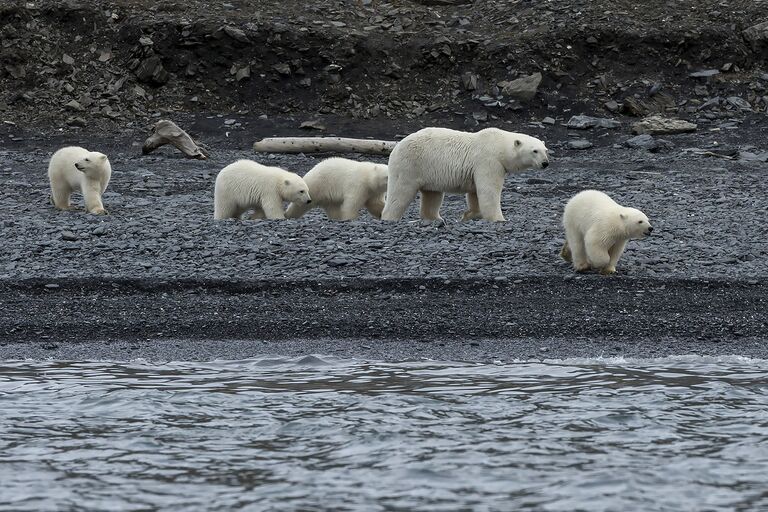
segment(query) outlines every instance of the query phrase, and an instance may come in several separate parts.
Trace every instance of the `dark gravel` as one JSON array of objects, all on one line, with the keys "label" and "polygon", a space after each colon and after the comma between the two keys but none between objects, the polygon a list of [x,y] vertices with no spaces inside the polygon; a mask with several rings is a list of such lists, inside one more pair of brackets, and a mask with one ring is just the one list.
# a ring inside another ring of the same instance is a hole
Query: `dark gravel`
[{"label": "dark gravel", "polygon": [[[444,206],[445,226],[419,222],[415,205],[403,223],[382,223],[366,216],[355,222],[328,222],[319,210],[291,221],[213,222],[212,185],[217,171],[237,157],[257,158],[247,149],[250,138],[233,139],[213,130],[202,137],[215,151],[212,161],[183,160],[169,149],[141,157],[139,135],[108,141],[95,135],[84,145],[109,154],[114,176],[104,200],[110,217],[55,211],[49,204],[45,166],[52,151],[73,140],[29,137],[0,149],[0,176],[4,184],[0,209],[0,357],[76,357],[82,349],[94,357],[231,358],[299,350],[390,359],[424,357],[483,360],[539,357],[540,345],[548,357],[612,355],[652,356],[679,353],[732,353],[765,357],[768,245],[766,163],[702,156],[682,149],[716,147],[765,149],[765,119],[755,116],[736,129],[666,137],[676,147],[657,153],[624,147],[628,130],[578,132],[595,144],[591,150],[568,150],[565,127],[524,128],[547,141],[554,153],[551,169],[510,176],[503,195],[506,224],[457,223],[464,206],[462,197],[449,197]],[[630,243],[614,277],[576,276],[557,255],[563,238],[558,219],[566,199],[583,188],[604,189],[619,202],[644,209],[657,227],[651,239]],[[260,155],[260,159],[304,174],[319,157]],[[237,340],[228,344],[180,343],[188,340]],[[87,350],[69,344],[91,340]]]}]

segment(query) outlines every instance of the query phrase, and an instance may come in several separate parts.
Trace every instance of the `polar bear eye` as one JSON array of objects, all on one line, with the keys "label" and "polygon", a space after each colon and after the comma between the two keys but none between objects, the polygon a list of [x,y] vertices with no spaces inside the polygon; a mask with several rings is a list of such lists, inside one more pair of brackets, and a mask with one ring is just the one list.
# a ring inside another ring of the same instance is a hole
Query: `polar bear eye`
[{"label": "polar bear eye", "polygon": [[641,220],[637,222],[639,223],[637,224],[641,224],[644,222]]},{"label": "polar bear eye", "polygon": [[533,153],[538,154],[538,150],[533,150]]},{"label": "polar bear eye", "polygon": [[303,190],[302,190],[298,193],[303,194],[306,192]]},{"label": "polar bear eye", "polygon": [[88,159],[90,158],[88,158],[83,159],[87,162],[91,161]]}]

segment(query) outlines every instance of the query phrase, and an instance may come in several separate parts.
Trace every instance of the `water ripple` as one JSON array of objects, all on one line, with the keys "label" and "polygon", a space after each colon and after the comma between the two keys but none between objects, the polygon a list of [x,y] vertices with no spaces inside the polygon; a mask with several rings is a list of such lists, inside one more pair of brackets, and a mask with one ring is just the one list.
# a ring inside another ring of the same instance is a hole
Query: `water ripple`
[{"label": "water ripple", "polygon": [[768,362],[760,360],[687,358],[642,361],[580,360],[485,365],[435,362],[381,363],[308,356],[298,359],[274,358],[242,361],[147,363],[21,361],[0,363],[0,508],[7,510],[351,510],[753,510],[768,507],[763,478],[768,459]]}]

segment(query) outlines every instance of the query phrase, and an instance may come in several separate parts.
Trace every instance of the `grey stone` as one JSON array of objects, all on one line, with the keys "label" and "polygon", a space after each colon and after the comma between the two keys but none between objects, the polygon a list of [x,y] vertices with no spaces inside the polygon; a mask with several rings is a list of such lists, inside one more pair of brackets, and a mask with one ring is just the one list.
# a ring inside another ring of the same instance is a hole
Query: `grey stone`
[{"label": "grey stone", "polygon": [[80,239],[77,235],[70,231],[62,231],[61,234],[61,238],[66,241],[76,241]]},{"label": "grey stone", "polygon": [[521,101],[529,101],[534,97],[542,80],[542,74],[538,72],[534,73],[534,74],[516,79],[512,81],[498,83],[502,90],[502,94]]},{"label": "grey stone", "polygon": [[554,125],[556,122],[557,121],[553,118],[548,116],[542,119],[542,124],[550,125]]},{"label": "grey stone", "polygon": [[725,100],[730,104],[736,108],[743,111],[747,111],[751,112],[752,108],[750,104],[745,100],[737,96],[730,96]]},{"label": "grey stone", "polygon": [[696,131],[698,125],[680,119],[664,118],[660,116],[651,116],[632,125],[632,133],[637,134],[649,134],[653,135],[662,134],[669,134],[686,133]]},{"label": "grey stone", "polygon": [[567,145],[569,149],[582,150],[588,149],[594,146],[589,140],[583,139],[577,139],[568,141]]},{"label": "grey stone", "polygon": [[223,30],[231,38],[243,43],[249,43],[250,41],[244,31],[235,27],[229,26],[225,26]]},{"label": "grey stone", "polygon": [[139,81],[156,85],[162,85],[168,82],[170,75],[165,69],[159,56],[154,55],[142,61],[136,71],[136,75]]},{"label": "grey stone", "polygon": [[768,44],[768,21],[765,21],[749,27],[742,32],[744,37],[751,45],[755,51],[759,51]]},{"label": "grey stone", "polygon": [[720,71],[716,69],[711,69],[707,70],[703,70],[691,73],[690,74],[689,76],[693,78],[707,78],[720,74]]},{"label": "grey stone", "polygon": [[612,119],[600,118],[582,115],[577,116],[572,116],[569,120],[566,125],[567,128],[576,129],[586,129],[598,127],[599,128],[613,129],[621,127],[621,122]]},{"label": "grey stone", "polygon": [[469,91],[473,91],[477,89],[478,79],[477,75],[471,72],[467,72],[462,75],[462,82],[464,89]]},{"label": "grey stone", "polygon": [[663,149],[670,149],[674,146],[671,142],[661,139],[656,139],[652,136],[648,134],[642,134],[628,139],[623,143],[628,147],[638,149],[644,149],[652,152],[656,152]]},{"label": "grey stone", "polygon": [[611,100],[609,101],[604,103],[604,107],[609,111],[613,113],[614,113],[618,112],[620,107],[618,103],[619,102],[613,101],[615,100]]}]

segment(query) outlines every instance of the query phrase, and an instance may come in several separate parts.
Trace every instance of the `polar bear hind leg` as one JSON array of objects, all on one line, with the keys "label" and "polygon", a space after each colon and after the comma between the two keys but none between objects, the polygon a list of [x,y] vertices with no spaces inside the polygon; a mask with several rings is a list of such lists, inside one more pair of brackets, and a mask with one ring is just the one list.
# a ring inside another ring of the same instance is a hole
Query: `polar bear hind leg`
[{"label": "polar bear hind leg", "polygon": [[569,250],[574,270],[578,272],[583,272],[589,270],[590,266],[587,256],[584,240],[580,234],[567,234],[567,240],[562,250]]},{"label": "polar bear hind leg", "polygon": [[442,204],[444,196],[444,192],[427,191],[421,190],[421,202],[420,215],[423,220],[443,220],[439,213],[440,208]]},{"label": "polar bear hind leg", "polygon": [[477,219],[481,219],[482,215],[480,212],[477,194],[473,192],[466,193],[467,209],[462,216],[462,221],[472,220]]},{"label": "polar bear hind leg", "polygon": [[71,190],[68,185],[59,183],[51,186],[51,194],[50,198],[52,203],[57,209],[64,210],[70,210],[75,208],[70,204]]}]

